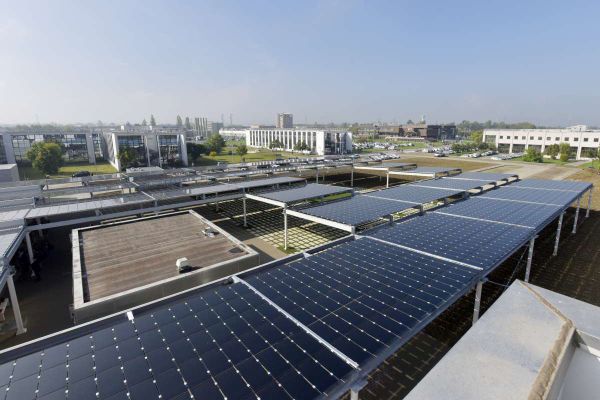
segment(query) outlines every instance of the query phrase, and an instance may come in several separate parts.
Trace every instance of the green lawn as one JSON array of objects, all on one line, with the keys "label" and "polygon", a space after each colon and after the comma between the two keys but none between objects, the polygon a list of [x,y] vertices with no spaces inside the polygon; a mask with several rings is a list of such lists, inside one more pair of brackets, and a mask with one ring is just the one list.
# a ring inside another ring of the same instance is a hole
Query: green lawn
[{"label": "green lawn", "polygon": [[[61,166],[57,175],[51,175],[52,178],[70,177],[75,172],[84,170],[92,172],[94,175],[116,173],[116,169],[108,162],[100,162],[95,165],[91,165],[86,163],[68,164]],[[21,180],[26,180],[41,179],[46,178],[44,174],[30,166],[19,166],[19,174]]]},{"label": "green lawn", "polygon": [[[559,159],[544,158],[543,161],[543,163],[548,163],[560,165],[565,165],[569,164],[570,161],[566,162],[562,161]],[[523,159],[523,156],[521,157],[510,159],[510,161],[521,161],[528,162]]]},{"label": "green lawn", "polygon": [[600,160],[595,160],[579,165],[579,168],[585,169],[590,168],[600,169]]},{"label": "green lawn", "polygon": [[[274,160],[277,158],[296,158],[315,157],[312,155],[307,155],[300,153],[264,150],[260,150],[256,152],[249,153],[244,156],[245,162],[270,161]],[[214,165],[218,162],[234,163],[238,163],[242,162],[241,157],[235,153],[235,149],[226,147],[218,156],[209,156],[205,155],[193,163],[197,166],[206,165]],[[230,150],[233,151],[232,155],[227,154]]]}]

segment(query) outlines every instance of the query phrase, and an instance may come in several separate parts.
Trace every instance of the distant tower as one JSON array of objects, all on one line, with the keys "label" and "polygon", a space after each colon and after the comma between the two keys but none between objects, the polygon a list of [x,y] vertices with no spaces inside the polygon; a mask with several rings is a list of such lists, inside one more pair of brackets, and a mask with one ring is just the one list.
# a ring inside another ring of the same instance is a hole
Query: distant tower
[{"label": "distant tower", "polygon": [[277,123],[277,128],[284,129],[292,129],[293,127],[293,114],[289,113],[280,113],[278,114]]},{"label": "distant tower", "polygon": [[221,117],[221,122],[224,126],[224,115],[222,112]]},{"label": "distant tower", "polygon": [[231,112],[229,117],[230,121],[230,126],[233,126],[233,119],[232,114]]},{"label": "distant tower", "polygon": [[425,124],[426,122],[426,118],[425,120],[426,116],[424,115],[423,115],[422,114],[420,122],[421,124]]}]

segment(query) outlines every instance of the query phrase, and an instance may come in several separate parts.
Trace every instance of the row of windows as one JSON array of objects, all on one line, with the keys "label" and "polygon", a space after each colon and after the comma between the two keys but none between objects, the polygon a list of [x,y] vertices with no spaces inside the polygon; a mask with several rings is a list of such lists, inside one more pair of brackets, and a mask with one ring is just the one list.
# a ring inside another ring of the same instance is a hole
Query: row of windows
[{"label": "row of windows", "polygon": [[[571,138],[567,137],[566,137],[561,140],[567,142],[569,142]],[[583,141],[584,142],[589,142],[589,138],[584,136]],[[579,137],[574,137],[572,141],[577,142],[579,141]],[[559,142],[561,141],[560,137],[555,137],[555,141]],[[599,138],[595,137],[597,138],[593,138],[593,142],[599,142]],[[544,138],[538,135],[537,140],[540,141]],[[528,138],[525,136],[521,136],[521,140],[525,140]],[[546,137],[546,141],[551,141],[552,137]],[[534,140],[534,136],[530,136],[528,140]],[[500,135],[498,139],[504,139],[504,136]],[[519,138],[518,136],[514,136],[513,139],[518,140]],[[511,139],[511,136],[507,136],[506,139]]]},{"label": "row of windows", "polygon": [[27,160],[26,154],[33,144],[37,142],[54,142],[60,145],[63,152],[63,157],[68,161],[76,162],[89,160],[87,147],[86,134],[68,134],[54,135],[30,134],[28,135],[12,135],[12,145],[16,161],[21,162]]}]

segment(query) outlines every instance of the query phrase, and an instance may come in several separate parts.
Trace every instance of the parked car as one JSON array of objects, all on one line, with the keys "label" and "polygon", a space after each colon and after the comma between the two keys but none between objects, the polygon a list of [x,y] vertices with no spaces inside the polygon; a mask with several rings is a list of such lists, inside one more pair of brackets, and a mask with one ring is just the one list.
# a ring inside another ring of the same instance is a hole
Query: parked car
[{"label": "parked car", "polygon": [[73,174],[72,175],[73,178],[83,177],[92,176],[92,174],[90,171],[82,170],[80,171],[78,171]]}]

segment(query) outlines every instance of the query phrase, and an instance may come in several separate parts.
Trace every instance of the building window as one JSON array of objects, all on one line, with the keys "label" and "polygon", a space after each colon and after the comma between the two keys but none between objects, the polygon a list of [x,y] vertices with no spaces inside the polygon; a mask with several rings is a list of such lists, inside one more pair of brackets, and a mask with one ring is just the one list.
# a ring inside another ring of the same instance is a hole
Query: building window
[{"label": "building window", "polygon": [[556,142],[560,141],[560,138],[559,137],[555,137],[555,141],[558,141]]},{"label": "building window", "polygon": [[540,140],[541,142],[542,138],[540,135],[540,138],[539,136],[537,140]]},{"label": "building window", "polygon": [[588,138],[587,137],[583,139],[584,142],[588,142]]},{"label": "building window", "polygon": [[28,134],[26,135],[12,135],[12,144],[16,162],[28,161],[26,154],[33,144],[37,142],[53,142],[59,144],[62,150],[63,158],[68,162],[84,162],[89,160],[87,149],[86,134]]},{"label": "building window", "polygon": [[499,136],[500,139],[504,139],[503,138],[502,134],[501,136]]},{"label": "building window", "polygon": [[599,138],[594,138],[594,142],[598,142],[599,140]]},{"label": "building window", "polygon": [[550,141],[552,139],[550,137],[546,137],[546,141]]},{"label": "building window", "polygon": [[526,136],[522,136],[522,140],[526,140]]},{"label": "building window", "polygon": [[6,154],[4,144],[3,138],[4,137],[0,136],[0,164],[6,164],[7,162]]},{"label": "building window", "polygon": [[106,160],[105,155],[106,147],[105,143],[104,138],[101,134],[93,134],[92,137],[92,141],[94,145],[94,149],[95,157],[97,161]]},{"label": "building window", "polygon": [[518,140],[518,136],[514,136],[515,141],[517,138]]},{"label": "building window", "polygon": [[574,139],[575,143],[576,142],[580,139],[576,137]]},{"label": "building window", "polygon": [[177,165],[180,160],[179,145],[178,139],[177,135],[159,135],[159,146],[161,165],[165,166],[165,165],[173,167]]},{"label": "building window", "polygon": [[529,139],[532,140],[535,138],[532,136],[530,136]]},{"label": "building window", "polygon": [[570,139],[568,137],[565,137],[564,139],[567,143]]},{"label": "building window", "polygon": [[147,160],[146,147],[143,140],[142,136],[135,135],[118,135],[118,141],[119,155],[125,148],[130,148],[134,149],[135,153],[135,158],[132,162],[130,166],[134,167],[145,166],[147,165]]}]

